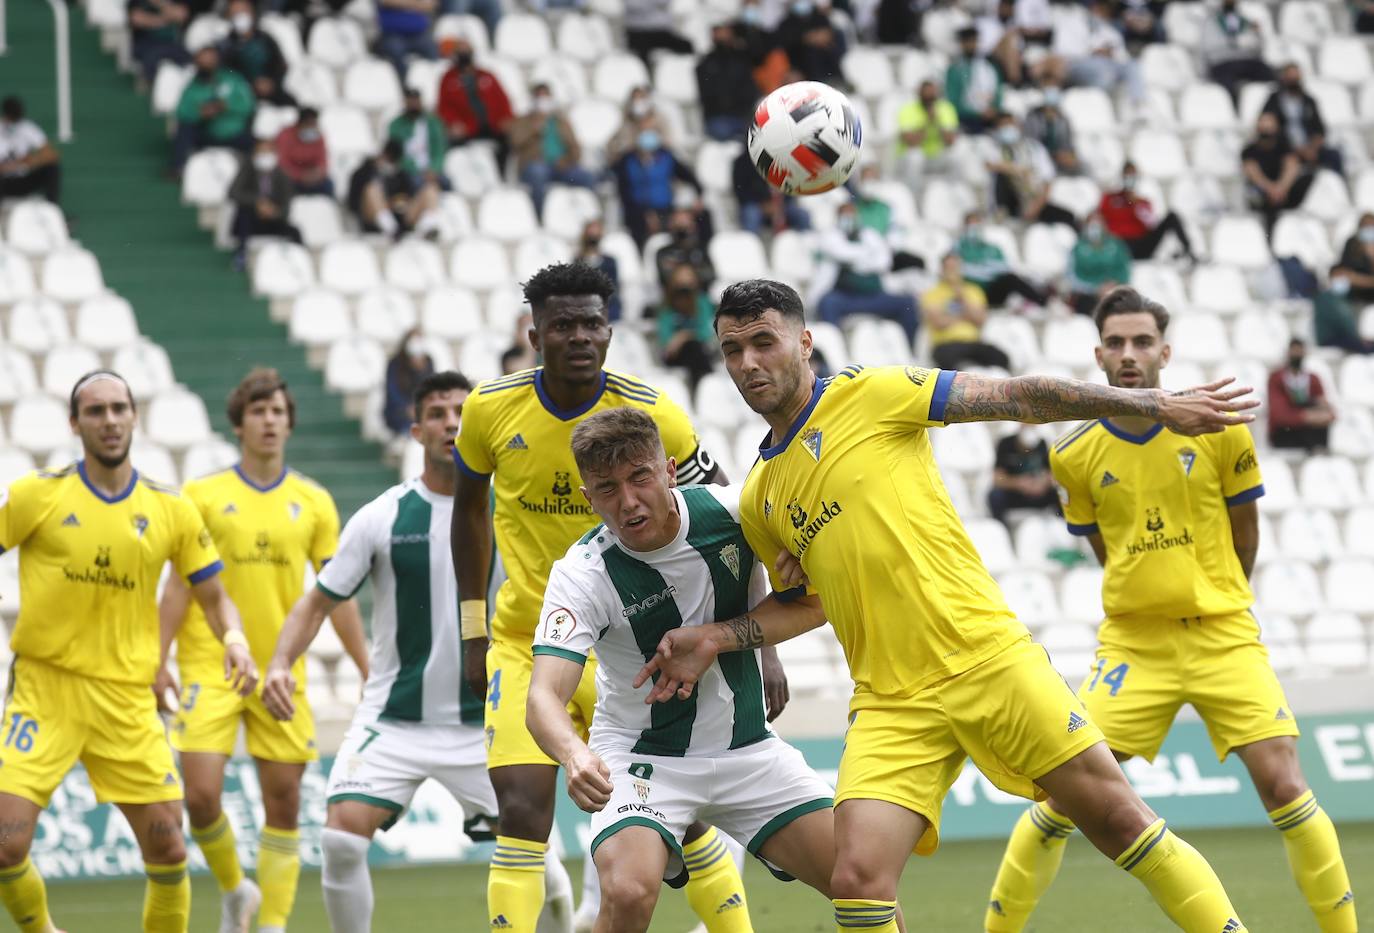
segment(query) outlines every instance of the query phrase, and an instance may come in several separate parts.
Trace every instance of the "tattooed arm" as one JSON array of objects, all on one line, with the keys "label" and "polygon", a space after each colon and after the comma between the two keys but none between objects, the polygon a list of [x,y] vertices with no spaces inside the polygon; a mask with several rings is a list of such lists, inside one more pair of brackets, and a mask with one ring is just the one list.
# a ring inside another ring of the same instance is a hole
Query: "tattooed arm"
[{"label": "tattooed arm", "polygon": [[759,648],[790,639],[826,623],[825,613],[818,596],[805,596],[785,603],[771,595],[752,610],[726,621],[670,630],[660,642],[655,655],[648,661],[636,677],[633,685],[637,688],[654,676],[654,685],[646,698],[646,703],[666,701],[676,695],[686,700],[697,681],[721,653]]},{"label": "tattooed arm", "polygon": [[1258,399],[1241,398],[1252,391],[1249,387],[1230,387],[1230,377],[1177,393],[1158,389],[1128,389],[1051,376],[1032,375],[1004,378],[958,372],[950,385],[942,419],[946,423],[999,420],[1038,423],[1112,417],[1142,417],[1161,423],[1178,434],[1191,435],[1219,432],[1229,425],[1252,422],[1255,416],[1243,412],[1259,405]]}]

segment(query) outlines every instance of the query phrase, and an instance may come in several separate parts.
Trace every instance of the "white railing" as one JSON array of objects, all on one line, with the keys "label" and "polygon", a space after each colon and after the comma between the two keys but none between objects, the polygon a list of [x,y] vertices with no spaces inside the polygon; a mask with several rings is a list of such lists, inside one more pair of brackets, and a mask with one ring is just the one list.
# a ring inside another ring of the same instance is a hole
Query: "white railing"
[{"label": "white railing", "polygon": [[[53,15],[55,46],[57,107],[58,113],[58,141],[66,143],[73,139],[71,92],[71,73],[69,39],[69,17],[68,10],[63,0],[47,0]],[[7,0],[0,0],[0,56],[8,53],[7,32]]]}]

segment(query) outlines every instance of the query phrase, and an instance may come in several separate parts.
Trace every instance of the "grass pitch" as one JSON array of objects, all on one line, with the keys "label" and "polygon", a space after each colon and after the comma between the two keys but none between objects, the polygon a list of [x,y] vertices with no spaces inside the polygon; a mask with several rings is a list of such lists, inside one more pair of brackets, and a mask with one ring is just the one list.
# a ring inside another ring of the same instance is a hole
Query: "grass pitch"
[{"label": "grass pitch", "polygon": [[[1184,835],[1211,860],[1252,933],[1295,933],[1317,929],[1289,873],[1282,844],[1275,830],[1255,829],[1193,831]],[[1098,855],[1087,842],[1076,836],[1070,843],[1062,873],[1033,918],[1029,930],[1043,933],[1110,930],[1114,933],[1161,933],[1175,929],[1159,912],[1142,887]],[[981,931],[984,902],[1004,846],[1001,840],[947,843],[932,859],[912,859],[902,882],[901,902],[913,932],[948,933]],[[373,921],[376,933],[427,931],[484,932],[485,867],[458,866],[374,870],[377,907]],[[50,885],[50,901],[56,922],[69,933],[138,933],[143,882],[133,881],[62,883]],[[757,933],[834,933],[828,902],[800,884],[779,884],[751,859],[746,878],[752,919]],[[1374,823],[1338,826],[1345,860],[1367,923],[1374,921]],[[303,873],[290,933],[328,933],[317,873]],[[684,933],[697,923],[681,894],[665,888],[652,927],[653,933]],[[191,930],[195,933],[217,930],[219,896],[211,878],[195,877]],[[571,863],[575,884],[580,880],[580,863]]]}]

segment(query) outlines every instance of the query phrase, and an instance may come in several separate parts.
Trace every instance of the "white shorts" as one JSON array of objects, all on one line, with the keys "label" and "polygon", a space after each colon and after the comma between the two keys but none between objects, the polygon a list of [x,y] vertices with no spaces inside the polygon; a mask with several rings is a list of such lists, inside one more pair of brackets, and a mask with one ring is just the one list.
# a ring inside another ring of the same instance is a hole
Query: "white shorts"
[{"label": "white shorts", "polygon": [[[833,807],[833,789],[810,768],[798,750],[775,737],[712,757],[672,757],[640,755],[619,748],[601,755],[609,769],[613,790],[608,804],[591,818],[591,853],[615,833],[630,826],[646,826],[659,831],[670,854],[664,878],[671,887],[681,887],[688,880],[681,849],[686,828],[697,819],[709,823],[737,840],[762,861],[759,850],[777,831],[804,814]],[[772,872],[784,880],[793,880],[766,862]]]},{"label": "white shorts", "polygon": [[483,757],[473,755],[472,727],[381,721],[352,723],[332,765],[327,788],[327,802],[356,800],[392,811],[393,815],[381,826],[383,830],[391,828],[407,808],[420,785],[430,777],[447,789],[464,810],[464,832],[475,841],[495,839],[497,804]]}]

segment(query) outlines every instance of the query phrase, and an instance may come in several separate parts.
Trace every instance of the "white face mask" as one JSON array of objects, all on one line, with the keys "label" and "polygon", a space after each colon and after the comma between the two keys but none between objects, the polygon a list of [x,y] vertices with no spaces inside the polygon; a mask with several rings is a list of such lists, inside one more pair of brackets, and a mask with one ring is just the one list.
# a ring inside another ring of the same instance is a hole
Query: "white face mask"
[{"label": "white face mask", "polygon": [[240,34],[246,34],[252,29],[253,21],[251,14],[245,13],[238,13],[232,17],[231,22],[233,29]]},{"label": "white face mask", "polygon": [[652,104],[650,100],[646,98],[640,98],[633,100],[630,106],[631,115],[637,118],[641,118],[649,114],[652,110]]},{"label": "white face mask", "polygon": [[1334,294],[1341,296],[1348,294],[1350,290],[1350,282],[1348,278],[1344,277],[1336,277],[1331,279],[1330,286],[1330,291]]},{"label": "white face mask", "polygon": [[1014,126],[1005,126],[997,129],[997,136],[1000,142],[1007,145],[1012,145],[1019,141],[1020,135],[1019,129]]},{"label": "white face mask", "polygon": [[426,351],[423,342],[418,338],[411,338],[406,342],[405,351],[408,356],[415,357],[425,357]]},{"label": "white face mask", "polygon": [[256,169],[261,172],[269,172],[276,168],[277,164],[277,157],[272,152],[262,152],[254,155],[253,159],[253,163]]},{"label": "white face mask", "polygon": [[556,101],[550,96],[542,96],[535,99],[534,103],[536,111],[543,114],[553,113],[556,108]]}]

